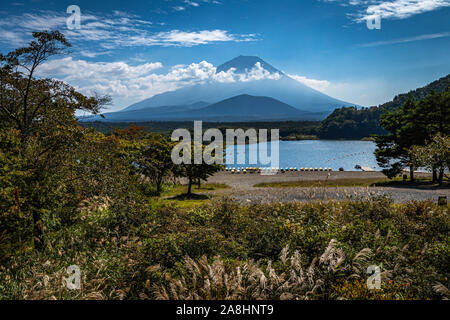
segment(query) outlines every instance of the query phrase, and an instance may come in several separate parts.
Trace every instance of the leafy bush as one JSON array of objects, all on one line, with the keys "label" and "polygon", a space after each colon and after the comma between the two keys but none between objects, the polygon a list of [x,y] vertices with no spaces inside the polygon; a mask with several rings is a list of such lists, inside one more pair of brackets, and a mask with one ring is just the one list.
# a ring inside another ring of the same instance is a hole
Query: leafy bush
[{"label": "leafy bush", "polygon": [[[243,206],[229,199],[220,199],[193,209],[180,209],[149,198],[139,196],[135,199],[127,198],[106,201],[102,198],[93,199],[74,212],[72,224],[68,224],[49,213],[43,221],[47,235],[44,251],[29,250],[26,246],[18,251],[10,251],[4,245],[7,233],[0,240],[1,264],[0,299],[153,299],[158,298],[257,299],[439,299],[445,297],[449,274],[450,222],[447,207],[440,207],[429,202],[412,202],[395,206],[387,198],[376,198],[365,200],[278,204],[258,204]],[[82,271],[82,290],[69,291],[64,285],[65,270],[71,264],[78,264]],[[369,265],[380,266],[382,273],[382,291],[368,290],[364,283],[368,276],[365,272]]]}]

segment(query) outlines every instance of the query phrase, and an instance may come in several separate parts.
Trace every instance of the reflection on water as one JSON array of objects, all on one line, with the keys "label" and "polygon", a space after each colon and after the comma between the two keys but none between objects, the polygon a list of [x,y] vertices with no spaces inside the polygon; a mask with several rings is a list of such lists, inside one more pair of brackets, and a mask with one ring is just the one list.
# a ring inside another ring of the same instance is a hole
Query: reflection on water
[{"label": "reflection on water", "polygon": [[[287,168],[294,167],[299,168],[303,167],[314,168],[330,168],[337,170],[342,167],[347,171],[357,171],[355,165],[370,167],[375,170],[381,170],[378,166],[374,155],[374,151],[376,147],[375,143],[368,141],[345,141],[323,140],[305,140],[301,141],[279,141],[279,148],[280,152],[279,156],[280,168]],[[247,167],[245,166],[266,167],[258,162],[257,164],[249,163],[249,145],[239,145],[234,147],[235,157],[240,154],[245,154],[245,164],[240,164],[228,165],[228,167]],[[270,157],[270,142],[267,145]]]}]

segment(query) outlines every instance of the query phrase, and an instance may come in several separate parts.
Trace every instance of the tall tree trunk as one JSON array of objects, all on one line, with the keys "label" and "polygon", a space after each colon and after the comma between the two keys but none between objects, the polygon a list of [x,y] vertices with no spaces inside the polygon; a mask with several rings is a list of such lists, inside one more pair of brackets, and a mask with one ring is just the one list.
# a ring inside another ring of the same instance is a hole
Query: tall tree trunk
[{"label": "tall tree trunk", "polygon": [[160,196],[161,194],[162,189],[161,184],[162,184],[161,182],[157,182],[157,186],[156,184],[157,190],[157,195]]},{"label": "tall tree trunk", "polygon": [[415,181],[414,176],[414,167],[412,166],[410,166],[410,178],[411,182],[414,182]]},{"label": "tall tree trunk", "polygon": [[163,180],[164,178],[162,176],[158,176],[155,180],[156,188],[157,195],[160,196],[162,192],[162,188]]},{"label": "tall tree trunk", "polygon": [[439,186],[442,186],[443,182],[444,174],[444,168],[441,168],[439,172],[439,175],[438,180]]},{"label": "tall tree trunk", "polygon": [[193,181],[192,177],[189,177],[188,191],[187,194],[190,195],[191,195],[192,185]]},{"label": "tall tree trunk", "polygon": [[432,181],[433,183],[437,182],[438,178],[437,176],[437,172],[436,168],[433,168],[432,172],[433,174]]},{"label": "tall tree trunk", "polygon": [[201,187],[201,179],[198,179],[197,183],[199,190]]}]

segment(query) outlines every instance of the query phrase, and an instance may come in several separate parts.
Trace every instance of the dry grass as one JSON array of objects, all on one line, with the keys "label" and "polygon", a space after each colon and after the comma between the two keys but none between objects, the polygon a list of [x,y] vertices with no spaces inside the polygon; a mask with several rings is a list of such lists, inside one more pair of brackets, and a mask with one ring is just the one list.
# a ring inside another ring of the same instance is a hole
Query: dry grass
[{"label": "dry grass", "polygon": [[[448,209],[429,202],[413,202],[396,206],[384,198],[356,201],[323,201],[307,203],[241,205],[228,200],[215,200],[201,207],[185,210],[151,202],[139,209],[133,204],[133,209],[96,198],[77,211],[78,217],[71,226],[58,224],[53,220],[47,220],[48,236],[43,251],[32,251],[26,248],[7,257],[0,264],[0,299],[240,299],[244,300],[275,299],[449,299],[448,278],[448,236],[449,224]],[[82,272],[82,290],[68,290],[64,282],[67,266],[77,264]],[[376,265],[381,267],[383,289],[376,293],[366,287],[368,265]],[[8,240],[0,232],[0,250]]]},{"label": "dry grass", "polygon": [[302,181],[290,181],[280,182],[262,183],[254,185],[254,187],[261,188],[281,188],[304,187],[354,187],[358,186],[367,187],[386,182],[389,180],[381,180],[378,178],[362,178],[360,179],[330,179],[310,181],[300,180]]},{"label": "dry grass", "polygon": [[450,289],[441,283],[439,282],[437,282],[435,286],[433,286],[434,291],[442,296],[443,300],[450,300]]},{"label": "dry grass", "polygon": [[330,285],[337,274],[346,271],[352,271],[351,278],[359,278],[371,254],[370,249],[363,249],[350,261],[346,260],[343,250],[339,248],[336,240],[331,240],[321,257],[314,258],[308,266],[304,264],[298,251],[290,252],[288,245],[282,250],[279,260],[275,264],[270,261],[264,265],[262,261],[255,262],[251,260],[240,265],[228,266],[219,256],[215,257],[213,262],[209,263],[207,257],[203,256],[200,260],[195,261],[186,255],[184,265],[190,274],[189,278],[175,279],[166,274],[167,285],[154,285],[153,292],[156,299],[167,300],[265,300],[270,299],[293,300],[308,300],[323,297],[324,289]]}]

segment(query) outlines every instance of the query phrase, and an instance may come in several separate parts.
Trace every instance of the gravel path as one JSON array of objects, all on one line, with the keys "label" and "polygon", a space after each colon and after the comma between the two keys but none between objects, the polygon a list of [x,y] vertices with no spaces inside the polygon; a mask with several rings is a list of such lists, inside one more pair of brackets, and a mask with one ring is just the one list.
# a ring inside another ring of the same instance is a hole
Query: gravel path
[{"label": "gravel path", "polygon": [[[244,203],[255,202],[288,202],[301,201],[357,199],[377,195],[386,195],[391,197],[395,203],[399,203],[414,200],[428,200],[437,201],[439,196],[446,196],[450,199],[450,188],[420,187],[335,187],[293,187],[271,188],[255,188],[254,185],[261,183],[267,183],[293,181],[318,181],[327,179],[327,173],[323,172],[292,172],[270,176],[262,176],[258,174],[234,174],[221,172],[208,179],[208,183],[214,183],[227,184],[231,188],[214,191],[214,194],[218,195],[229,196]],[[343,179],[385,179],[384,174],[377,172],[331,172],[328,180]]]}]

